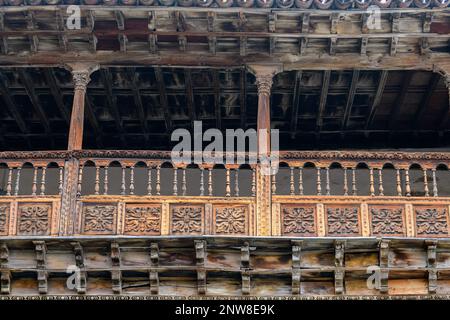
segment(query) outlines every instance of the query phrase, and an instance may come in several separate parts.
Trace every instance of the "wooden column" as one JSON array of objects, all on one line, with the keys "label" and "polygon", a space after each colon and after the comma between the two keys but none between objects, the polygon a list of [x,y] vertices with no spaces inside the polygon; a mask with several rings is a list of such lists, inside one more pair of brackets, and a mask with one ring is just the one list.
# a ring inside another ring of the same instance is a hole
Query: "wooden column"
[{"label": "wooden column", "polygon": [[74,85],[74,94],[70,126],[68,146],[69,151],[82,149],[83,132],[84,122],[84,113],[85,99],[87,86],[90,80],[90,74],[94,71],[98,69],[98,65],[90,65],[80,64],[78,65],[72,65],[68,67],[71,69]]},{"label": "wooden column", "polygon": [[[85,64],[75,64],[67,66],[72,73],[74,85],[74,94],[69,134],[68,151],[82,150],[82,145],[84,121],[84,113],[85,99],[87,86],[90,80],[90,74],[99,68],[97,65]],[[76,218],[77,193],[79,166],[79,160],[75,158],[71,157],[65,162],[64,173],[64,177],[62,189],[59,235],[73,235],[75,227],[74,222]]]},{"label": "wooden column", "polygon": [[256,82],[258,90],[258,114],[257,121],[258,143],[258,162],[256,176],[256,212],[257,236],[267,236],[271,235],[271,186],[270,163],[263,161],[269,158],[271,154],[270,128],[271,130],[270,115],[270,94],[274,75],[281,71],[281,67],[277,65],[252,65],[248,68],[253,72],[256,77]]}]

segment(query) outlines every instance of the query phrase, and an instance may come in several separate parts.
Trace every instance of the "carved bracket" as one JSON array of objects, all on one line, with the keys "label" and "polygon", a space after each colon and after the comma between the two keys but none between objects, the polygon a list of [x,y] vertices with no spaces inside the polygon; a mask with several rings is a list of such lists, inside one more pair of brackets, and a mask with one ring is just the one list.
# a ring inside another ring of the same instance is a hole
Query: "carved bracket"
[{"label": "carved bracket", "polygon": [[197,267],[197,278],[198,294],[202,295],[206,293],[206,274],[205,266],[206,248],[207,245],[205,240],[195,240],[196,263]]},{"label": "carved bracket", "polygon": [[335,294],[343,294],[344,292],[344,286],[345,268],[344,263],[345,265],[345,240],[336,240],[335,243],[335,274],[334,272],[335,280]]},{"label": "carved bracket", "polygon": [[301,248],[302,250],[303,241],[297,241],[293,240],[292,243],[292,294],[300,294],[301,292]]},{"label": "carved bracket", "polygon": [[112,280],[112,289],[115,294],[120,294],[122,290],[122,280],[121,276],[122,276],[120,268],[121,263],[120,248],[119,244],[116,242],[112,242],[111,245],[111,256],[112,268],[111,272]]},{"label": "carved bracket", "polygon": [[437,241],[435,240],[430,240],[425,242],[427,246],[427,257],[428,279],[428,292],[431,294],[435,294],[437,290],[437,278],[438,280],[437,267],[436,257],[437,251]]},{"label": "carved bracket", "polygon": [[155,295],[159,293],[159,275],[157,269],[156,269],[159,265],[159,248],[158,243],[151,243],[150,248],[150,256],[151,264],[152,268],[151,268],[149,276],[150,284],[150,288],[151,294]]},{"label": "carved bracket", "polygon": [[85,294],[86,292],[87,280],[87,274],[85,269],[83,248],[79,242],[72,242],[71,245],[72,245],[75,257],[76,266],[79,268],[77,276],[77,280],[76,287],[77,293],[81,294]]},{"label": "carved bracket", "polygon": [[8,248],[6,244],[2,243],[1,245],[0,243],[0,271],[1,269],[0,278],[0,294],[8,294],[10,293],[11,283],[11,275],[10,271],[7,268],[9,257],[9,252]]},{"label": "carved bracket", "polygon": [[46,268],[46,256],[47,250],[46,246],[45,241],[33,241],[34,246],[35,244],[36,260],[37,264],[36,266],[37,270],[38,290],[40,294],[46,294],[48,290],[48,274]]}]

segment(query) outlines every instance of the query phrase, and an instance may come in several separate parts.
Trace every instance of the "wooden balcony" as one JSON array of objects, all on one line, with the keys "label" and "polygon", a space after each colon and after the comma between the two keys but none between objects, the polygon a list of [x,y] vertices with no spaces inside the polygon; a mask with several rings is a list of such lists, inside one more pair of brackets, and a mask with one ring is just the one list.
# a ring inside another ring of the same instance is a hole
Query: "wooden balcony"
[{"label": "wooden balcony", "polygon": [[339,237],[379,237],[444,238],[449,236],[449,217],[450,195],[448,170],[450,153],[367,152],[281,152],[279,173],[271,177],[270,193],[259,195],[271,199],[269,215],[258,209],[257,177],[260,169],[259,165],[173,165],[169,152],[135,151],[86,151],[62,152],[1,153],[3,183],[3,194],[0,198],[0,233],[1,237],[82,236],[194,236],[205,235],[228,236]]}]

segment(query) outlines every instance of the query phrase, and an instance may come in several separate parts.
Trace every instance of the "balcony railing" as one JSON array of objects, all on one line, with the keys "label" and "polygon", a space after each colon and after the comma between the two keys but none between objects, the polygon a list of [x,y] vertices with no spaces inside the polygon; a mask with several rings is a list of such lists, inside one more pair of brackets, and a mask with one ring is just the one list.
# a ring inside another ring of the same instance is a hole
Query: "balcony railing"
[{"label": "balcony railing", "polygon": [[[270,178],[270,194],[262,195],[269,197],[271,206],[269,217],[264,219],[258,205],[257,179],[260,165],[214,164],[195,164],[175,165],[170,158],[170,152],[136,151],[86,151],[71,152],[0,152],[0,236],[126,235],[130,236],[191,235],[321,237],[449,237],[450,173],[450,153],[388,152],[281,152],[279,172]],[[261,234],[258,224],[266,224],[267,233]]]}]

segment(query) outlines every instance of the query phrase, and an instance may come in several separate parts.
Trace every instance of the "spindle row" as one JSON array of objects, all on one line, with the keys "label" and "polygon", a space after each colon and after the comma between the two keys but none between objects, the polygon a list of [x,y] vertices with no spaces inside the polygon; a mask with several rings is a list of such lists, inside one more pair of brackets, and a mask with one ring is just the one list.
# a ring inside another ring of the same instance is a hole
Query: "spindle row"
[{"label": "spindle row", "polygon": [[[256,170],[247,166],[220,166],[194,167],[186,166],[178,167],[168,163],[146,164],[142,162],[123,164],[116,162],[106,163],[88,161],[80,165],[79,171],[77,192],[78,196],[91,194],[96,195],[136,195],[159,196],[163,195],[182,196],[223,196],[227,197],[256,196]],[[121,186],[112,190],[111,186],[117,186]],[[242,170],[245,175],[239,175]]]},{"label": "spindle row", "polygon": [[12,6],[27,5],[41,5],[46,4],[50,5],[65,4],[108,5],[116,5],[121,4],[129,6],[143,5],[144,6],[160,6],[201,7],[220,7],[227,8],[232,6],[247,8],[252,7],[267,8],[276,7],[285,9],[296,7],[302,9],[315,8],[324,10],[329,9],[339,9],[343,10],[352,8],[367,9],[370,5],[374,5],[380,8],[402,8],[415,7],[419,8],[438,7],[447,7],[450,0],[0,0],[0,5],[8,5]]}]

